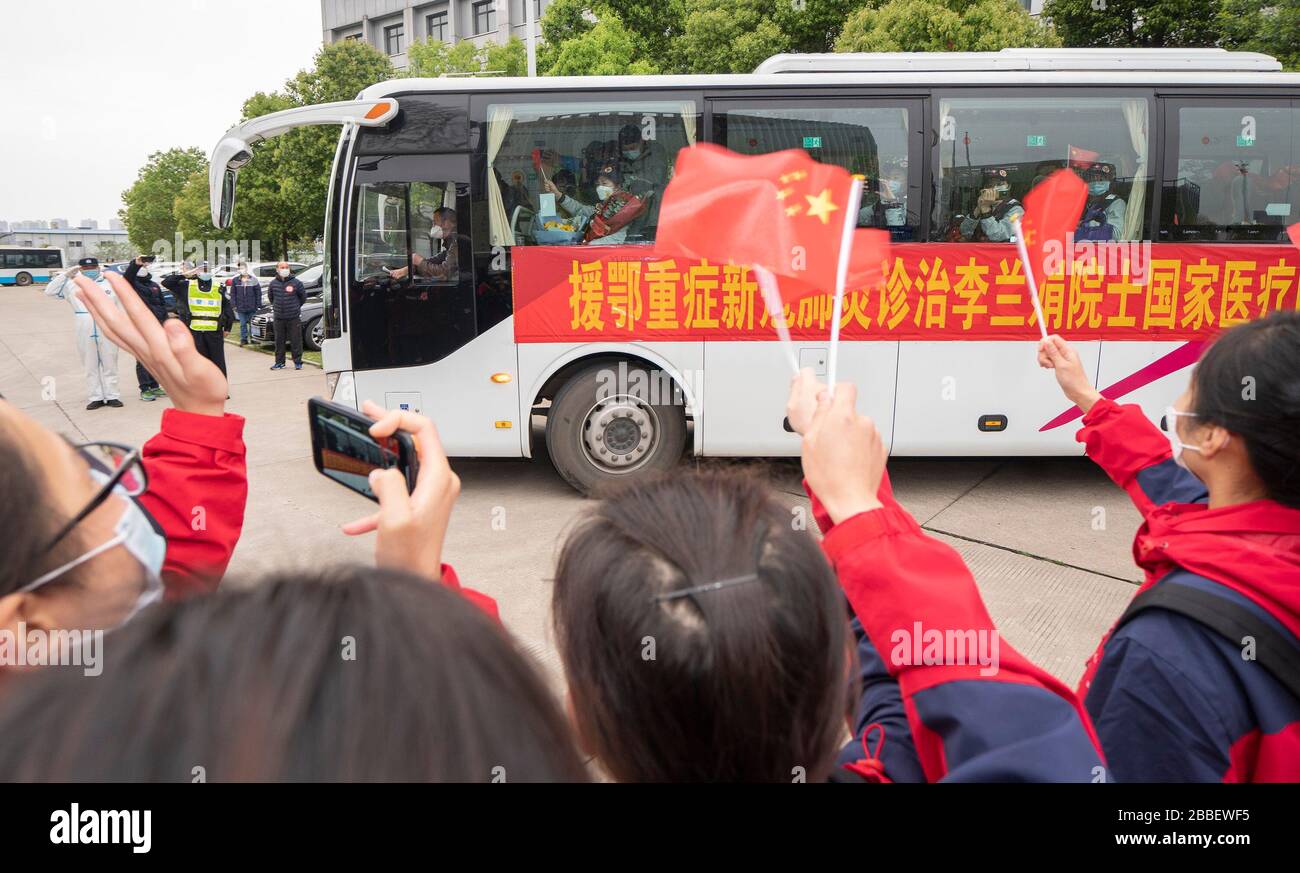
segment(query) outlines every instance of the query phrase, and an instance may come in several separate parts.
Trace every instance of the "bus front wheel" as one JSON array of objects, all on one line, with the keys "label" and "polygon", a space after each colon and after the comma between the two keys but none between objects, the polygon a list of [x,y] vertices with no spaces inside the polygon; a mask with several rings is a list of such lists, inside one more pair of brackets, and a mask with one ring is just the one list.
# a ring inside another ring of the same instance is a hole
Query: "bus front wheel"
[{"label": "bus front wheel", "polygon": [[687,434],[684,401],[666,373],[636,364],[606,364],[595,365],[577,373],[557,392],[547,416],[546,443],[551,460],[559,473],[580,492],[589,494],[608,484],[670,470],[678,464],[685,446]]},{"label": "bus front wheel", "polygon": [[25,272],[21,272],[16,275],[15,279],[17,286],[26,286],[31,285],[33,280],[31,274]]}]

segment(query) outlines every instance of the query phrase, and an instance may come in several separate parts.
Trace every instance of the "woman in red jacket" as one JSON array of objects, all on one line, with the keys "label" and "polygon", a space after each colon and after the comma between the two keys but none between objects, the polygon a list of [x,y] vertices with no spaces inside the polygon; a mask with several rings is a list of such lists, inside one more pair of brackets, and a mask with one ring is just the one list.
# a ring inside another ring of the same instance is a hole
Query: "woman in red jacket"
[{"label": "woman in red jacket", "polygon": [[226,379],[209,361],[199,356],[186,329],[178,322],[160,323],[120,275],[107,274],[124,308],[120,309],[92,283],[77,276],[81,297],[110,341],[132,353],[163,384],[175,407],[164,412],[161,430],[140,449],[105,442],[79,445],[64,440],[7,402],[0,401],[0,524],[6,543],[6,560],[0,563],[0,630],[51,631],[64,628],[103,629],[117,626],[153,600],[215,589],[240,534],[247,492],[241,417],[225,413]]},{"label": "woman in red jacket", "polygon": [[1146,576],[1132,603],[1093,655],[1080,687],[1112,771],[1120,781],[1300,781],[1300,313],[1288,311],[1227,330],[1204,352],[1185,392],[1164,414],[1162,434],[1137,405],[1121,405],[1095,391],[1071,346],[1055,335],[1039,344],[1040,365],[1053,369],[1065,395],[1085,413],[1078,437],[1093,460],[1131,497],[1144,518],[1134,543],[1134,557]]}]

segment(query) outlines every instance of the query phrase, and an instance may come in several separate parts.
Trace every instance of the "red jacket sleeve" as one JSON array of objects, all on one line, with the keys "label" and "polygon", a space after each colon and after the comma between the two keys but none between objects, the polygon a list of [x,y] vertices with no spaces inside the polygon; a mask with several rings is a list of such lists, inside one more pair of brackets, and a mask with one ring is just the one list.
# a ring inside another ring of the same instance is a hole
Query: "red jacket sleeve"
[{"label": "red jacket sleeve", "polygon": [[143,446],[142,456],[148,479],[148,488],[139,500],[163,529],[168,542],[162,576],[168,600],[215,590],[225,571],[242,530],[247,494],[245,447],[242,437],[244,418],[228,413],[221,417],[201,415],[170,408],[163,412],[161,431]]},{"label": "red jacket sleeve", "polygon": [[1090,781],[1104,775],[1094,733],[1085,711],[1071,690],[1001,640],[965,564],[954,549],[925,534],[882,485],[882,509],[859,514],[829,529],[823,544],[856,615],[899,684],[919,758],[928,780]]},{"label": "red jacket sleeve", "polygon": [[499,623],[500,619],[497,603],[492,597],[461,585],[457,574],[451,565],[444,563],[441,567],[441,581],[443,585],[460,594],[467,600],[479,608],[491,618]]},{"label": "red jacket sleeve", "polygon": [[1085,445],[1088,456],[1102,468],[1113,481],[1127,492],[1144,516],[1156,503],[1138,483],[1138,474],[1173,458],[1168,440],[1146,417],[1137,404],[1118,404],[1114,400],[1102,398],[1083,417],[1084,425],[1076,435],[1076,440]]}]

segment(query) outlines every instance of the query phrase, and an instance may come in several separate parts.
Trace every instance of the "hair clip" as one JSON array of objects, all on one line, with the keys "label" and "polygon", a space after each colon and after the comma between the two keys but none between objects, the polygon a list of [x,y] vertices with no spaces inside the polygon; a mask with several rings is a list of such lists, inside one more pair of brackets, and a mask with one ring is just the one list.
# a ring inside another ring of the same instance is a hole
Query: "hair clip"
[{"label": "hair clip", "polygon": [[692,596],[698,593],[711,592],[743,584],[760,581],[757,573],[751,573],[746,575],[709,583],[693,587],[655,595],[651,599],[652,603]]}]

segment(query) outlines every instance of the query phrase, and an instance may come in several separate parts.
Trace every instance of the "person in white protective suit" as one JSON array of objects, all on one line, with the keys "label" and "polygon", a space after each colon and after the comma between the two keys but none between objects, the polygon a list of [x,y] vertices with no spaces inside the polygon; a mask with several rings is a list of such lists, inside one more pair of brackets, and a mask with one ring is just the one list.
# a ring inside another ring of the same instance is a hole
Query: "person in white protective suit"
[{"label": "person in white protective suit", "polygon": [[123,407],[118,386],[118,348],[102,334],[87,308],[75,295],[76,285],[72,278],[79,272],[94,281],[113,301],[117,299],[112,287],[102,275],[98,261],[94,256],[80,259],[77,267],[70,269],[49,283],[45,291],[45,295],[67,300],[75,313],[77,347],[84,367],[88,398],[87,411],[106,406],[118,408]]}]

